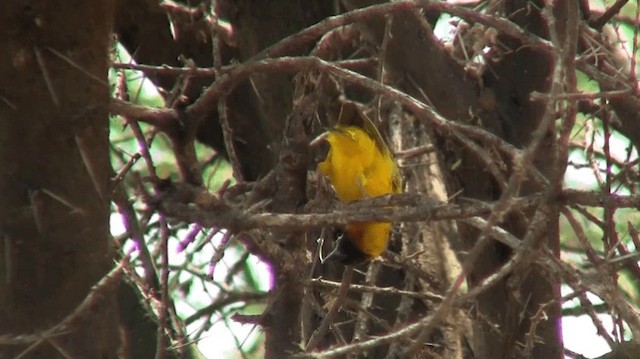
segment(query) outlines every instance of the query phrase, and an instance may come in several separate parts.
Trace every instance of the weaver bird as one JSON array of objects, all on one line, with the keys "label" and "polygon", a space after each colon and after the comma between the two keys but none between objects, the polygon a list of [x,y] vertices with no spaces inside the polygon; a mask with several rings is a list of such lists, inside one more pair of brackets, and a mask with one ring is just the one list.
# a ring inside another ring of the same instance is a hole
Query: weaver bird
[{"label": "weaver bird", "polygon": [[[325,139],[329,146],[325,160],[317,165],[317,171],[327,177],[335,190],[337,198],[344,203],[401,192],[400,174],[388,147],[373,122],[352,103],[345,103],[342,108],[337,126],[321,135],[315,142],[320,139]],[[338,237],[335,249],[323,260],[336,260],[346,265],[358,265],[381,255],[386,248],[391,228],[391,222],[369,222],[350,223],[345,227],[343,233]]]}]

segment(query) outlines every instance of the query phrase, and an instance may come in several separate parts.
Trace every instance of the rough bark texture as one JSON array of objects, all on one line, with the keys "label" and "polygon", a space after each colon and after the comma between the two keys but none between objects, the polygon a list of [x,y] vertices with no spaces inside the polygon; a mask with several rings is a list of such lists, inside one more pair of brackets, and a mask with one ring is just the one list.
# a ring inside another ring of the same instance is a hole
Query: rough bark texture
[{"label": "rough bark texture", "polygon": [[[459,241],[458,228],[454,221],[439,221],[430,223],[405,223],[401,224],[402,242],[401,256],[408,258],[415,256],[412,263],[429,276],[420,278],[413,273],[407,273],[401,283],[392,283],[396,286],[403,285],[402,289],[410,291],[425,289],[444,294],[461,272],[460,264],[451,246]],[[449,199],[445,178],[436,152],[432,151],[418,156],[414,156],[402,161],[405,192],[423,194],[439,202],[446,203]],[[445,319],[442,328],[429,341],[440,341],[444,344],[441,350],[422,348],[423,355],[429,357],[437,352],[444,358],[460,359],[468,357],[470,353],[464,343],[468,342],[473,338],[469,320],[462,311],[456,309]],[[399,124],[392,120],[390,124],[395,131],[393,138],[396,151],[424,146],[433,146],[431,137],[423,124],[410,114],[391,110],[390,119],[401,119]],[[403,298],[399,307],[396,322],[400,323],[415,315],[406,308],[414,301],[408,298]],[[391,352],[398,356],[402,356],[401,345],[396,344]],[[385,310],[393,310],[388,306]],[[421,252],[419,256],[414,255]]]},{"label": "rough bark texture", "polygon": [[[54,325],[70,314],[87,295],[91,286],[104,276],[112,265],[109,243],[109,180],[110,176],[107,104],[109,97],[109,88],[106,83],[111,25],[112,1],[35,1],[27,2],[10,0],[4,3],[0,18],[0,40],[3,49],[0,53],[0,130],[0,187],[0,238],[0,334],[16,335],[37,333]],[[28,358],[82,357],[87,358],[116,358],[118,347],[117,324],[112,297],[107,295],[68,328],[65,334],[49,338],[29,353]],[[2,346],[0,350],[0,357],[11,358],[24,350],[23,346]]]}]

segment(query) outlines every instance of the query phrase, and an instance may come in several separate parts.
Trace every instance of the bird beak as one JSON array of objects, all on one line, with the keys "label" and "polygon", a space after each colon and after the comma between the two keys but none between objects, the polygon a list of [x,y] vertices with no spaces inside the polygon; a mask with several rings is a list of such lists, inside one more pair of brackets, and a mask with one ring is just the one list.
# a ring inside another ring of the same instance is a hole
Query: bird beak
[{"label": "bird beak", "polygon": [[326,137],[329,133],[327,130],[326,132],[324,132],[312,140],[309,144],[310,147],[316,147],[324,141]]}]

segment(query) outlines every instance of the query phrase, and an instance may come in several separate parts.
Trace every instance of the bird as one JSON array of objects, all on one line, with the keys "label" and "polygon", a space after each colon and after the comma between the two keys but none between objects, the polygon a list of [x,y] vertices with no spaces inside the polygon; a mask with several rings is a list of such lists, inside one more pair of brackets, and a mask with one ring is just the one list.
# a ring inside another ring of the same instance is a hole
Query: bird
[{"label": "bird", "polygon": [[[318,137],[328,143],[329,147],[326,158],[317,165],[317,171],[326,177],[334,188],[337,199],[344,203],[401,192],[402,183],[400,174],[391,152],[373,122],[353,102],[345,102],[341,109],[337,125]],[[367,221],[350,223],[338,233],[335,247],[323,261],[335,260],[345,265],[359,265],[381,255],[386,249],[392,224],[388,222]]]}]

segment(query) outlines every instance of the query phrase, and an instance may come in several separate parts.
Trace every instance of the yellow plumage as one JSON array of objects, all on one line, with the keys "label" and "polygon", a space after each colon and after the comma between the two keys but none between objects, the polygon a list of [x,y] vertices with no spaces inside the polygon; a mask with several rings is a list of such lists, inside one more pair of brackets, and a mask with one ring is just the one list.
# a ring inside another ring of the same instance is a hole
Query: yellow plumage
[{"label": "yellow plumage", "polygon": [[[324,161],[318,164],[318,171],[327,177],[335,189],[336,195],[340,201],[347,203],[361,199],[374,197],[401,192],[401,181],[397,167],[389,150],[373,123],[367,117],[360,113],[362,126],[351,126],[339,125],[335,128],[327,132],[324,136],[329,145],[329,150]],[[349,264],[379,256],[386,248],[392,223],[384,222],[362,222],[349,224],[346,228],[343,240],[350,242],[342,245],[352,245],[356,248],[349,248],[348,252],[361,252],[362,256],[359,261],[353,254],[338,253],[344,258],[338,258],[341,262]],[[338,243],[337,251],[339,252],[342,244]]]}]

